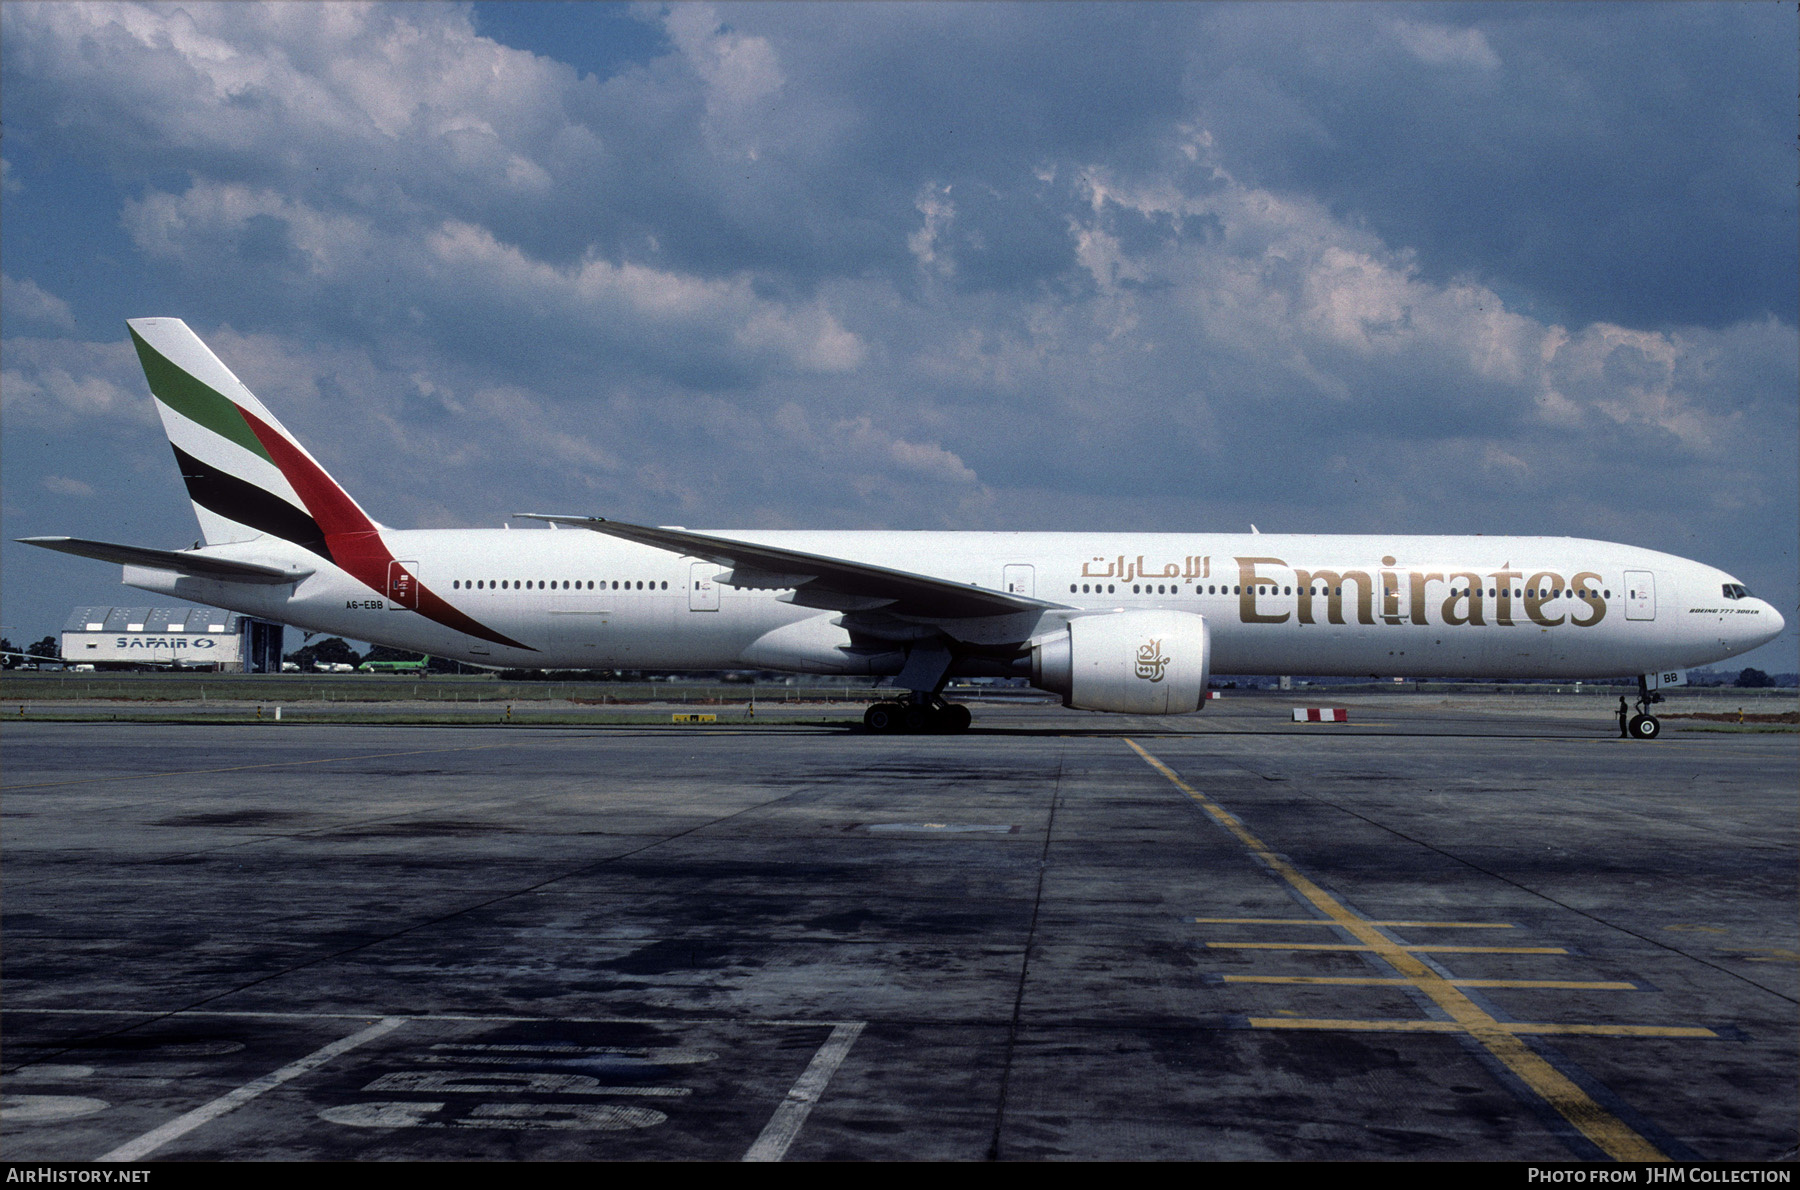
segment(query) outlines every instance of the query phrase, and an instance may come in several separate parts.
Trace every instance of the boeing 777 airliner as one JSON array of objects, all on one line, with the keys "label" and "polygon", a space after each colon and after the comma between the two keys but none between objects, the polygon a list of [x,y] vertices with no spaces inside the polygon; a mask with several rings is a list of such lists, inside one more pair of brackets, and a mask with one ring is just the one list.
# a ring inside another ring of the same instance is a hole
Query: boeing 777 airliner
[{"label": "boeing 777 airliner", "polygon": [[905,695],[870,706],[864,720],[874,730],[962,730],[970,714],[940,696],[952,676],[1026,676],[1074,708],[1148,715],[1199,711],[1211,673],[1599,678],[1642,674],[1634,735],[1655,738],[1654,677],[1738,655],[1777,636],[1783,617],[1728,574],[1701,563],[1628,545],[1558,537],[997,532],[693,531],[575,515],[520,514],[569,531],[395,530],[376,523],[180,319],[130,320],[131,336],[200,523],[205,544],[172,551],[60,537],[22,538],[31,544],[123,564],[125,584],[316,630],[489,666],[548,668],[761,669],[890,677]]}]

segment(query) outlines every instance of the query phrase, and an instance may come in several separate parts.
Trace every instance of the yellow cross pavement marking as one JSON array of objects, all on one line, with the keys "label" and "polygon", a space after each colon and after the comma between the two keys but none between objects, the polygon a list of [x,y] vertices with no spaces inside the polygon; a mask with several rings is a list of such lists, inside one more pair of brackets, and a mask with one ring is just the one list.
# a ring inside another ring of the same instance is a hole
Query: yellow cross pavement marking
[{"label": "yellow cross pavement marking", "polygon": [[[1248,1018],[1250,1025],[1260,1028],[1401,1032],[1460,1033],[1464,1027],[1456,1021],[1403,1019],[1399,1020],[1314,1019],[1296,1018],[1253,1018]],[[1520,1022],[1497,1022],[1497,1028],[1513,1034],[1538,1034],[1616,1036],[1717,1038],[1715,1031],[1697,1027],[1571,1024]]]},{"label": "yellow cross pavement marking", "polygon": [[[1394,968],[1451,1019],[1441,1023],[1470,1037],[1600,1149],[1617,1161],[1664,1161],[1669,1158],[1644,1137],[1595,1102],[1587,1093],[1519,1038],[1511,1026],[1486,1012],[1451,981],[1354,913],[1252,834],[1240,820],[1187,784],[1170,768],[1128,737],[1124,742],[1233,835],[1261,862],[1313,907]],[[1266,1027],[1294,1027],[1290,1020]]]},{"label": "yellow cross pavement marking", "polygon": [[1230,949],[1297,950],[1365,952],[1386,953],[1391,950],[1416,952],[1535,954],[1566,955],[1568,950],[1558,947],[1514,947],[1459,945],[1412,945],[1389,942],[1384,946],[1340,943],[1207,941],[1207,948]]},{"label": "yellow cross pavement marking", "polygon": [[[1606,990],[1638,990],[1638,985],[1625,981],[1523,980],[1516,979],[1453,978],[1447,981],[1454,987],[1505,989]],[[1411,979],[1368,976],[1287,976],[1265,975],[1224,975],[1221,982],[1313,985],[1324,986],[1413,986]]]},{"label": "yellow cross pavement marking", "polygon": [[[1387,928],[1447,928],[1470,929],[1508,929],[1517,928],[1511,923],[1435,921],[1423,920],[1391,921],[1371,920],[1367,924]],[[1219,918],[1197,917],[1190,920],[1198,924],[1253,924],[1315,926],[1334,927],[1336,922],[1324,919],[1274,918]]]}]

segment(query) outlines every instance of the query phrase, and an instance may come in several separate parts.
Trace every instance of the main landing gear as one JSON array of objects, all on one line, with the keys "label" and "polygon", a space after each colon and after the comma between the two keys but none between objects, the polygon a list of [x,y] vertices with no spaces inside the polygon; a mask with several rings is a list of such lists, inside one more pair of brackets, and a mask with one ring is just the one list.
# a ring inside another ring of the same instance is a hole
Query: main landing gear
[{"label": "main landing gear", "polygon": [[864,726],[873,733],[951,733],[967,731],[973,718],[966,706],[948,703],[938,696],[915,693],[909,699],[878,702],[865,709]]},{"label": "main landing gear", "polygon": [[1660,721],[1650,713],[1650,706],[1663,701],[1663,696],[1660,692],[1650,690],[1645,679],[1639,676],[1639,695],[1635,702],[1636,713],[1628,720],[1627,731],[1632,739],[1655,740],[1660,734],[1661,728]]}]

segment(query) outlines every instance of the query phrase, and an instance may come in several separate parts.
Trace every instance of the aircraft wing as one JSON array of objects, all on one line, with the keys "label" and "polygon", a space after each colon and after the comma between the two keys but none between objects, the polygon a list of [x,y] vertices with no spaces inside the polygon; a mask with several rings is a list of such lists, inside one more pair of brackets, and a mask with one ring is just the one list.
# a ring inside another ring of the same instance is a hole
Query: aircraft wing
[{"label": "aircraft wing", "polygon": [[644,526],[598,517],[516,514],[520,517],[587,529],[731,568],[717,580],[729,586],[758,589],[795,589],[790,601],[803,606],[850,612],[881,612],[924,619],[961,619],[1042,611],[1066,605],[860,562],[677,529]]},{"label": "aircraft wing", "polygon": [[15,539],[20,542],[75,555],[128,565],[154,568],[202,578],[249,583],[282,584],[295,582],[312,574],[311,570],[287,570],[276,567],[215,557],[188,551],[171,551],[66,537],[49,536]]}]

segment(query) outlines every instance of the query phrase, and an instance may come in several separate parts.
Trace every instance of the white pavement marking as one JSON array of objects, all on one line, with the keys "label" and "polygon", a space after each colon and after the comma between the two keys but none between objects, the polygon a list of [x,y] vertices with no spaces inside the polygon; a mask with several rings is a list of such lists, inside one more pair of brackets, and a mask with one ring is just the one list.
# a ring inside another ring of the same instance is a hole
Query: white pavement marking
[{"label": "white pavement marking", "polygon": [[141,1160],[164,1145],[216,1118],[230,1112],[282,1084],[321,1066],[347,1051],[388,1033],[406,1023],[405,1017],[387,1017],[360,1031],[330,1044],[269,1074],[240,1087],[100,1156],[96,1161],[132,1161]]},{"label": "white pavement marking", "polygon": [[88,1097],[49,1095],[9,1094],[0,1097],[0,1124],[37,1124],[77,1118],[97,1113],[111,1106],[105,1101]]},{"label": "white pavement marking", "polygon": [[866,1022],[839,1023],[778,1107],[760,1135],[743,1157],[743,1161],[772,1162],[781,1160],[832,1076],[865,1026]]}]

